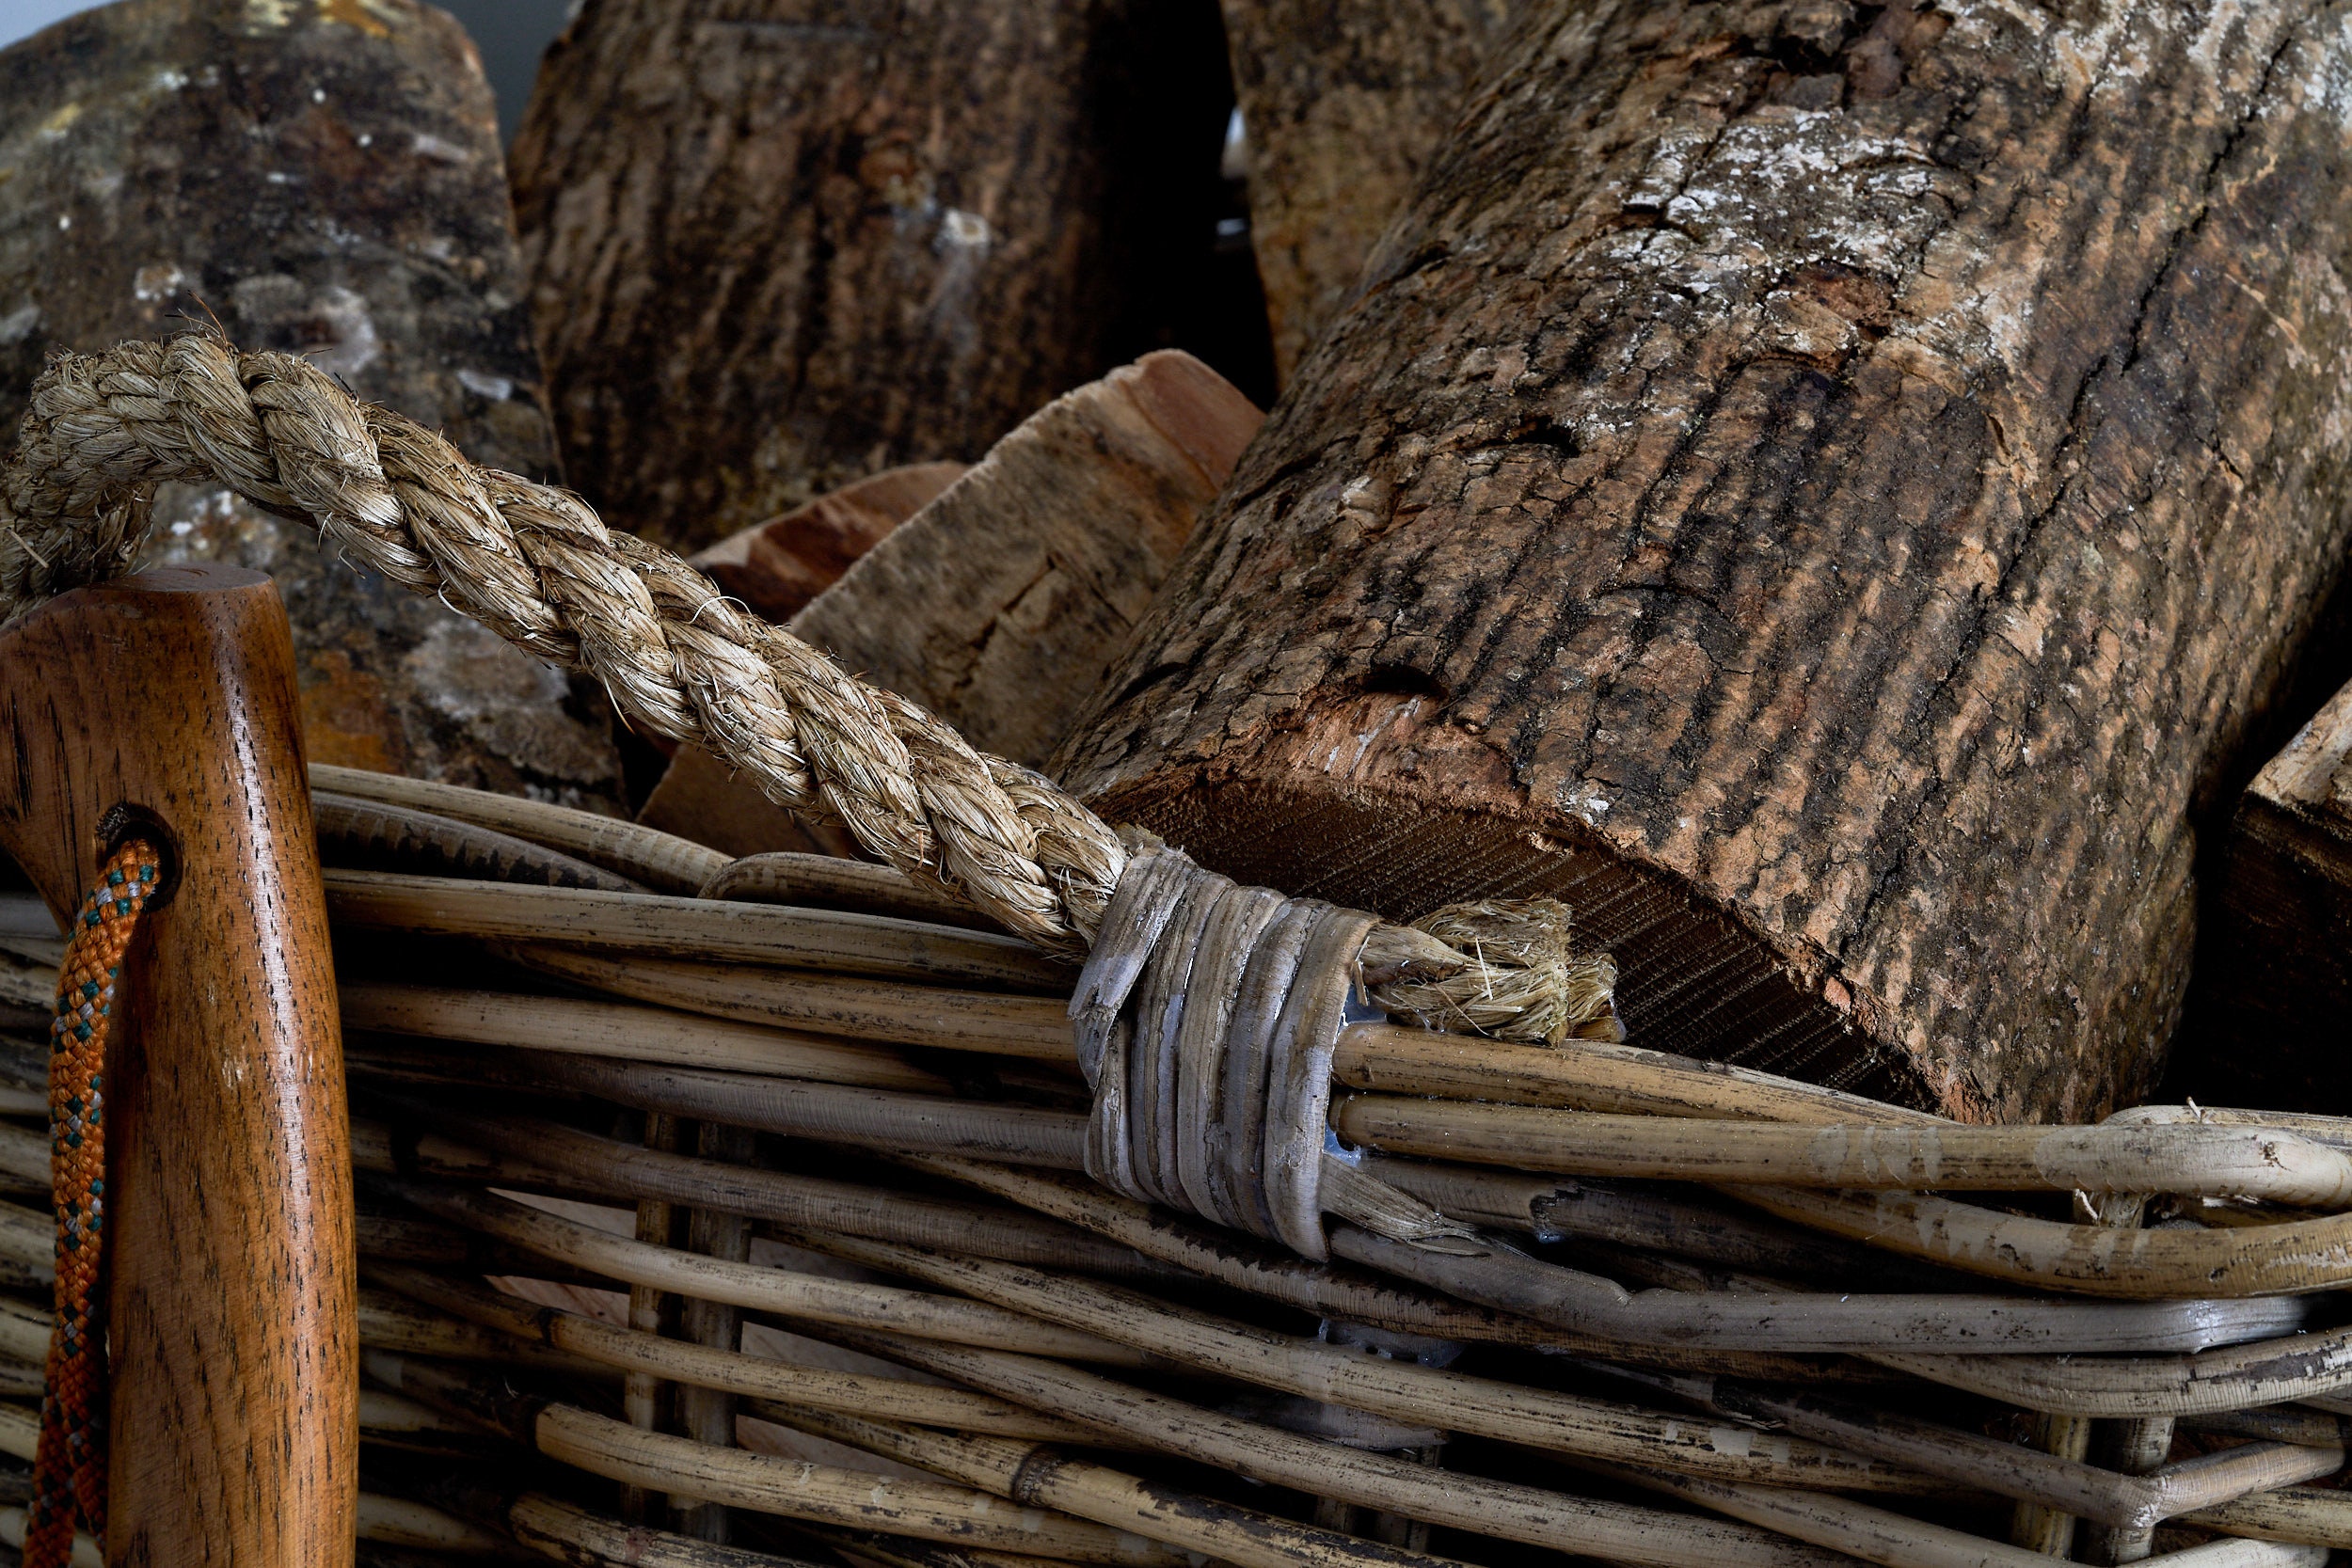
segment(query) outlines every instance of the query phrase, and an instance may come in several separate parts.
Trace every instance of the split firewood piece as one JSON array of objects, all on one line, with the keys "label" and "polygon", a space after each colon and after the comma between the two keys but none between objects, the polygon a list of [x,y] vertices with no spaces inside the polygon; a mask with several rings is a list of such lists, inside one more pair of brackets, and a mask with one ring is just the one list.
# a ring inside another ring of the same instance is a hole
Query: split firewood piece
[{"label": "split firewood piece", "polygon": [[[1055,749],[1082,699],[1114,660],[1261,421],[1262,415],[1224,379],[1187,354],[1162,350],[1042,407],[920,512],[884,536],[789,623],[789,628],[854,672],[930,709],[978,749],[1036,767]],[[799,823],[710,757],[682,749],[640,816],[643,822],[736,854],[811,847],[847,853],[840,832]]]},{"label": "split firewood piece", "polygon": [[[689,558],[721,588],[770,621],[786,624],[883,537],[926,505],[969,468],[961,463],[939,462],[890,468],[817,499],[781,516],[734,534]],[[855,844],[839,825],[804,821],[769,801],[724,765],[695,747],[679,749],[640,812],[640,822],[738,856],[784,850],[854,859]]]},{"label": "split firewood piece", "polygon": [[1266,300],[1278,385],[1287,385],[1302,356],[1343,307],[1383,230],[1410,195],[1421,167],[1465,105],[1481,67],[1521,8],[1518,0],[1430,0],[1405,7],[1331,6],[1325,0],[1222,0],[1234,83],[1244,124],[1251,245]]},{"label": "split firewood piece", "polygon": [[[267,7],[227,0],[130,0],[75,15],[0,54],[0,430],[13,430],[33,378],[52,346],[88,350],[215,320],[240,343],[301,353],[357,392],[436,427],[473,460],[541,478],[552,473],[555,454],[516,257],[491,95],[464,30],[440,10],[406,0]],[[165,486],[150,562],[242,564],[274,577],[294,625],[304,741],[311,758],[613,809],[620,773],[603,694],[522,654],[453,610],[349,568],[299,529],[217,487]]]},{"label": "split firewood piece", "polygon": [[943,8],[852,7],[816,15],[800,0],[613,0],[586,8],[546,56],[515,150],[515,197],[570,480],[600,509],[650,539],[689,551],[889,465],[977,454],[1042,403],[1161,340],[1155,313],[1208,261],[1215,239],[1216,171],[1227,88],[1213,10],[1135,0],[991,0]]},{"label": "split firewood piece", "polygon": [[784,625],[834,582],[882,538],[930,501],[968,469],[961,462],[938,462],[893,467],[820,497],[783,515],[747,529],[688,558],[725,592],[769,621]]},{"label": "split firewood piece", "polygon": [[2333,452],[2352,314],[2308,263],[2352,223],[2352,160],[2339,122],[2301,85],[2352,68],[2352,42],[2306,3],[2265,7],[2208,29],[2183,11],[2138,7],[2097,27],[2020,12],[1820,8],[1826,30],[1788,40],[1780,5],[1594,12],[1554,2],[1530,21],[1432,164],[1359,299],[1314,351],[1060,757],[1058,773],[1110,818],[1142,822],[1233,877],[1402,917],[1456,898],[1557,895],[1577,911],[1580,939],[1615,952],[1624,1022],[1641,1044],[1788,1071],[1970,1118],[2087,1119],[2151,1086],[2182,1002],[2194,922],[2192,799],[2230,768],[2338,574],[2352,514]]},{"label": "split firewood piece", "polygon": [[880,543],[790,622],[790,629],[867,679],[923,705],[981,751],[1037,767],[1053,752],[1078,704],[1117,657],[1262,420],[1261,413],[1212,369],[1183,352],[1159,351],[1041,407],[936,500]]},{"label": "split firewood piece", "polygon": [[2199,977],[2182,1043],[2181,1085],[2202,1100],[2330,1112],[2352,1106],[2352,1064],[2341,1048],[2346,1014],[2352,1011],[2352,686],[2345,687],[2258,773],[2234,812],[2199,956]]},{"label": "split firewood piece", "polygon": [[766,800],[752,784],[698,748],[680,747],[641,809],[639,823],[737,857],[778,851],[852,859],[860,857],[853,839],[838,823],[806,821]]}]

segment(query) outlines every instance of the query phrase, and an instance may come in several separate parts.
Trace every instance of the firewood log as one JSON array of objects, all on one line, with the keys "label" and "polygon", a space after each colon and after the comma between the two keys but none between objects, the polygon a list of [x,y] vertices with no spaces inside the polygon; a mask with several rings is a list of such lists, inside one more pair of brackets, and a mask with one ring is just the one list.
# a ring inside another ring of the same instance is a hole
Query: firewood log
[{"label": "firewood log", "polygon": [[1554,1],[1523,28],[1386,235],[1357,299],[1316,347],[1059,758],[1065,781],[1233,875],[1405,916],[1465,895],[1557,894],[1620,962],[1619,1007],[1636,1043],[1788,1071],[1973,1118],[2083,1118],[2147,1089],[2180,1010],[2195,922],[2191,804],[2220,784],[2339,575],[2352,517],[2337,433],[2347,427],[2347,300],[2333,280],[2352,235],[2352,151],[2336,83],[2352,77],[2352,40],[2326,6],[1886,8],[1766,5],[1599,8]]},{"label": "firewood log", "polygon": [[887,469],[815,499],[778,517],[734,534],[688,558],[724,592],[739,599],[765,620],[787,623],[895,527],[935,498],[967,469],[967,464],[942,461]]},{"label": "firewood log", "polygon": [[[540,478],[555,477],[553,442],[523,297],[491,96],[464,29],[437,8],[405,0],[339,6],[248,6],[230,0],[131,0],[84,12],[0,52],[0,431],[11,436],[32,380],[53,346],[86,350],[214,321],[242,344],[304,353],[358,393],[438,428],[474,460]],[[225,492],[169,486],[158,499],[154,563],[230,562],[274,576],[294,626],[303,731],[310,758],[616,808],[621,780],[603,696],[510,647],[456,611],[358,572],[318,549],[310,534]]]},{"label": "firewood log", "polygon": [[1303,354],[1339,311],[1383,229],[1408,197],[1421,166],[1461,111],[1481,67],[1518,8],[1517,0],[1424,0],[1406,6],[1330,5],[1327,0],[1222,0],[1235,89],[1245,126],[1250,239],[1266,301],[1278,384],[1287,384]]},{"label": "firewood log", "polygon": [[1154,312],[1207,261],[1215,238],[1217,149],[1228,100],[1214,9],[1142,0],[976,0],[961,5],[811,7],[798,0],[590,0],[547,56],[514,150],[515,198],[569,480],[601,509],[644,535],[689,551],[891,464],[975,457],[1045,401],[1161,342]]},{"label": "firewood log", "polygon": [[2210,1103],[2247,1104],[2338,1114],[2352,1108],[2352,1062],[2343,1048],[2352,1004],[2352,686],[2347,686],[2261,769],[2234,810],[2212,891],[2177,1074],[2180,1089]]},{"label": "firewood log", "polygon": [[[1260,413],[1228,383],[1191,356],[1164,350],[1076,390],[1039,410],[930,504],[892,530],[788,623],[793,633],[830,652],[844,667],[917,702],[953,724],[974,747],[1034,766],[1053,752],[1083,697],[1112,663],[1260,422]],[[738,855],[778,848],[851,853],[845,834],[822,825],[799,824],[710,758],[682,749],[642,812],[640,820]]]},{"label": "firewood log", "polygon": [[1116,657],[1262,420],[1259,411],[1210,368],[1180,351],[1153,353],[1038,410],[952,487],[877,545],[790,622],[791,630],[866,678],[915,701],[955,727],[975,748],[1036,767],[1063,736],[1076,705]]}]

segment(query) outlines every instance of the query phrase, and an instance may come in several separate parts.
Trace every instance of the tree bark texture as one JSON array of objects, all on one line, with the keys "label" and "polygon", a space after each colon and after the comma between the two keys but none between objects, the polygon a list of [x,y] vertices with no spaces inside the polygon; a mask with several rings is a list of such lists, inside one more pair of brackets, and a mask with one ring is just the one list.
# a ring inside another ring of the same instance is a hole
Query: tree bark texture
[{"label": "tree bark texture", "polygon": [[[1186,354],[1163,350],[1063,396],[1034,414],[961,478],[882,537],[789,622],[789,629],[860,674],[930,709],[981,751],[1041,767],[1066,734],[1080,704],[1117,658],[1263,419],[1258,410],[1218,374]],[[798,823],[716,761],[683,749],[641,813],[641,820],[739,855],[775,848],[855,853],[840,829]],[[904,486],[880,492],[871,480],[817,504],[857,497],[875,507],[914,493]]]},{"label": "tree bark texture", "polygon": [[590,0],[547,57],[514,154],[516,201],[570,481],[617,522],[680,548],[692,549],[889,465],[973,457],[1048,399],[1152,346],[1163,294],[1210,256],[1226,87],[1214,12],[1182,0],[912,0],[886,6],[838,0]]},{"label": "tree bark texture", "polygon": [[[50,347],[91,351],[213,319],[241,346],[304,353],[360,394],[438,427],[474,459],[541,478],[552,475],[554,451],[522,291],[490,95],[464,30],[437,8],[405,0],[263,6],[223,0],[130,0],[72,17],[0,53],[0,432],[11,432]],[[322,554],[310,534],[219,490],[166,487],[149,563],[230,562],[276,577],[294,628],[303,730],[311,758],[617,807],[619,773],[603,699],[462,617]]]},{"label": "tree bark texture", "polygon": [[1465,895],[1556,892],[1621,962],[1620,1008],[1639,1043],[1773,1068],[1976,1118],[2086,1117],[2152,1085],[2177,1018],[2194,927],[2193,829],[2305,640],[2352,531],[2344,465],[2352,9],[2312,0],[2249,8],[2173,1],[2074,7],[1549,4],[1531,16],[1373,258],[1362,293],[1313,352],[1061,757],[1064,779],[1232,873],[1406,916]]},{"label": "tree bark texture", "polygon": [[2262,770],[2236,807],[2215,881],[2176,1079],[2181,1090],[2209,1103],[2246,1104],[2341,1115],[2352,1111],[2352,1063],[2344,1049],[2346,1018],[2352,1016],[2352,687],[2346,687]]},{"label": "tree bark texture", "polygon": [[1222,0],[1236,96],[1246,126],[1250,238],[1266,300],[1278,384],[1287,385],[1304,353],[1343,307],[1381,231],[1404,204],[1425,160],[1455,120],[1480,71],[1520,8],[1518,0],[1421,0],[1399,6],[1333,5],[1327,0]]}]

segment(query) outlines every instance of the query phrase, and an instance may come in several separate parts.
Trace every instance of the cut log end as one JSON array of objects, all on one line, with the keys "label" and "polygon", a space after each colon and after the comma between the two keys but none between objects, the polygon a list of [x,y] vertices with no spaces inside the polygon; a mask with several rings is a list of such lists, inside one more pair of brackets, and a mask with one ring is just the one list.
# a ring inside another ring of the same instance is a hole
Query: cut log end
[{"label": "cut log end", "polygon": [[1190,770],[1150,775],[1090,802],[1109,819],[1144,825],[1225,875],[1410,921],[1443,904],[1473,899],[1554,897],[1574,910],[1579,946],[1609,949],[1618,963],[1617,1006],[1630,1044],[1792,1076],[1919,1109],[1980,1120],[1983,1112],[1965,1092],[1946,1089],[1924,1064],[1872,1032],[1868,1003],[1824,971],[1799,968],[1727,912],[1703,907],[1681,886],[1632,864],[1586,836],[1547,832],[1508,816],[1435,807],[1408,793],[1368,786],[1327,787],[1295,779],[1218,779]]}]

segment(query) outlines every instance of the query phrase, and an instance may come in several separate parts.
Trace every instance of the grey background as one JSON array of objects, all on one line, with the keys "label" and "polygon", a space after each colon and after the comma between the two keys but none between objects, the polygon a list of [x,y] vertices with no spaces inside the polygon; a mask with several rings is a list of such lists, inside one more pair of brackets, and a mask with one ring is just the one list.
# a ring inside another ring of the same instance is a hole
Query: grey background
[{"label": "grey background", "polygon": [[[542,51],[563,26],[577,0],[441,0],[441,8],[456,17],[472,35],[498,99],[501,135],[511,141],[532,86]],[[70,15],[92,8],[86,0],[0,0],[0,48]]]}]

